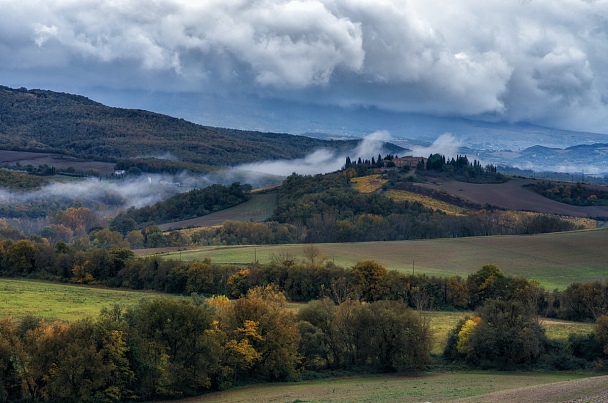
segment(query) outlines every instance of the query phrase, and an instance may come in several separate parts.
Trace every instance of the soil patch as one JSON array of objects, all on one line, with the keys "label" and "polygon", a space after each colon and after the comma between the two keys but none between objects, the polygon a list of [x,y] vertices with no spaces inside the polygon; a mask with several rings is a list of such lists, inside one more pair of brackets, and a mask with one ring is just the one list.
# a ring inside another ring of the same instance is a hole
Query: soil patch
[{"label": "soil patch", "polygon": [[473,203],[484,205],[490,205],[511,210],[529,211],[550,214],[563,215],[577,217],[608,217],[608,206],[573,206],[548,199],[530,190],[523,188],[522,185],[534,183],[535,179],[527,179],[515,178],[507,182],[498,184],[479,184],[451,181],[417,184],[418,187],[442,191]]},{"label": "soil patch", "polygon": [[64,170],[71,167],[80,172],[94,172],[104,175],[108,175],[114,172],[115,163],[87,160],[54,153],[41,153],[16,151],[0,150],[0,164],[5,164],[13,166],[18,163],[22,166],[31,165],[37,167],[41,165],[46,165],[54,167],[57,169]]}]

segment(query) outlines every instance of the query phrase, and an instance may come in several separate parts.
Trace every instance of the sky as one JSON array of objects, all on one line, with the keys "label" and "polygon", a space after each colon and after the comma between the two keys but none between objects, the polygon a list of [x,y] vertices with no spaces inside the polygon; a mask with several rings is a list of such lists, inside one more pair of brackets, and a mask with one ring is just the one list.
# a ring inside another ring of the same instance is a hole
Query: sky
[{"label": "sky", "polygon": [[608,0],[408,0],[0,0],[0,86],[48,89],[85,95],[113,106],[145,108],[175,115],[194,116],[220,126],[241,128],[260,125],[237,115],[257,114],[258,120],[271,119],[287,104],[307,112],[324,110],[377,111],[394,115],[411,114],[515,123],[524,122],[571,130],[608,133]]}]

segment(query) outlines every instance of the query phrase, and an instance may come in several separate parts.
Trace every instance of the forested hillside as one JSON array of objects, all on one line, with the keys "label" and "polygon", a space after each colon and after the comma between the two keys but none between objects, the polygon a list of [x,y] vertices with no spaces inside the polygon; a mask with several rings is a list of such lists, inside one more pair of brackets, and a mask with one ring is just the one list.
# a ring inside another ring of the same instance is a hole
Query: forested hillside
[{"label": "forested hillside", "polygon": [[[268,159],[301,157],[319,147],[353,147],[355,142],[325,141],[302,136],[295,136],[287,134],[267,133],[208,127],[191,123],[184,120],[146,111],[108,107],[81,96],[42,90],[12,89],[0,85],[0,148],[9,150],[50,151],[93,159],[112,161],[169,154],[183,162],[208,165],[223,166]],[[165,165],[169,168],[176,162],[165,159]]]}]

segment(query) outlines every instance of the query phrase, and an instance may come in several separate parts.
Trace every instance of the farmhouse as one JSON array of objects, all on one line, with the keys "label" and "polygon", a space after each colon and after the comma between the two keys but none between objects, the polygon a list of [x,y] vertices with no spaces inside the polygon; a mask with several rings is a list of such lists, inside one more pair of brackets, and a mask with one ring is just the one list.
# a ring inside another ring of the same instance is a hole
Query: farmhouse
[{"label": "farmhouse", "polygon": [[390,162],[394,163],[395,167],[400,168],[406,167],[409,168],[414,168],[422,161],[425,165],[427,159],[423,157],[406,156],[402,157],[395,158],[391,161],[384,161],[385,166]]}]

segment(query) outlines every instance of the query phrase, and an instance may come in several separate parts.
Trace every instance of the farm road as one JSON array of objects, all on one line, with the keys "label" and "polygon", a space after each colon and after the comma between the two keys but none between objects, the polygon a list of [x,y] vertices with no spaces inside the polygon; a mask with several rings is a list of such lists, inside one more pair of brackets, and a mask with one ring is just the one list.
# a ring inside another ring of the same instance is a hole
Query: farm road
[{"label": "farm road", "polygon": [[452,402],[463,403],[492,403],[496,402],[509,403],[517,403],[521,402],[534,403],[546,403],[550,402],[569,403],[591,403],[608,402],[608,376],[599,376],[575,380],[560,382],[543,385],[532,386],[497,392],[490,393],[485,395],[462,399],[454,400]]}]

